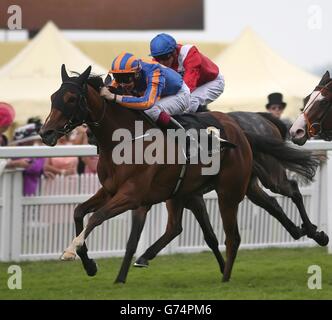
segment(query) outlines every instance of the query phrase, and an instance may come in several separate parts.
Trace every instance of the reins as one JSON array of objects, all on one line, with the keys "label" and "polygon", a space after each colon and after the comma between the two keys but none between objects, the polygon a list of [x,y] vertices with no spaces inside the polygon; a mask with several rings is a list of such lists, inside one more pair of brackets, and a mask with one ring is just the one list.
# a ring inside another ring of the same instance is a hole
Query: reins
[{"label": "reins", "polygon": [[[78,101],[77,106],[78,104],[77,112],[74,113],[65,125],[61,128],[56,130],[57,133],[62,134],[68,134],[71,130],[80,125],[84,123],[90,126],[95,127],[99,127],[103,121],[105,117],[106,111],[106,102],[104,97],[103,100],[103,109],[102,114],[99,120],[95,121],[87,121],[87,114],[93,112],[89,107],[87,100],[87,85],[88,84],[84,83],[83,87],[79,84],[73,81],[64,81],[61,86],[59,91],[64,84],[70,85],[74,85],[79,91]],[[75,120],[78,116],[79,120]]]},{"label": "reins", "polygon": [[[323,86],[317,86],[316,89],[320,89],[315,97],[305,108],[302,112],[306,122],[307,130],[309,137],[310,138],[319,136],[323,137],[327,140],[332,140],[332,130],[325,130],[325,133],[322,129],[322,125],[326,118],[330,107],[326,109],[320,121],[315,122],[311,123],[307,113],[306,111],[314,104],[320,94],[324,96],[323,91],[327,89],[330,93],[330,90],[328,90],[328,86],[332,83],[332,80],[325,85]],[[332,96],[332,91],[331,94]]]}]

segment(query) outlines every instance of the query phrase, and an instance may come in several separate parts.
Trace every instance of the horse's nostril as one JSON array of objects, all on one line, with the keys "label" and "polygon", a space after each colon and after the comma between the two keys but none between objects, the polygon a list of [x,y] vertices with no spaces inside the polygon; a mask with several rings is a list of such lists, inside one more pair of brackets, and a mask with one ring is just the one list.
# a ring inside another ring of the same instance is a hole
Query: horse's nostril
[{"label": "horse's nostril", "polygon": [[300,136],[304,135],[305,131],[302,129],[297,129],[296,131],[296,135],[299,136]]}]

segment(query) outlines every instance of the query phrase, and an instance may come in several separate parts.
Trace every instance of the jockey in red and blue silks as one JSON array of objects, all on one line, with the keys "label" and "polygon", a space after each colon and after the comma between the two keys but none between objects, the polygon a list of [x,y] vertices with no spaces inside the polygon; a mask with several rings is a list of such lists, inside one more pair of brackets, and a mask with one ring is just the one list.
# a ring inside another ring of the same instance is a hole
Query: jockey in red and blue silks
[{"label": "jockey in red and blue silks", "polygon": [[220,72],[218,66],[205,56],[193,45],[185,45],[177,44],[176,40],[168,34],[162,33],[153,38],[150,43],[150,55],[158,62],[178,72],[182,76],[184,81],[191,91],[191,100],[189,112],[196,112],[199,107],[206,105],[217,99],[224,92],[224,77]]},{"label": "jockey in red and blue silks", "polygon": [[189,108],[190,102],[190,90],[183,81],[180,75],[173,70],[154,62],[148,63],[141,60],[129,53],[124,52],[115,58],[109,71],[109,74],[113,75],[114,79],[110,86],[120,88],[122,93],[121,95],[113,93],[105,87],[101,89],[101,95],[107,99],[112,100],[124,107],[141,110],[144,110],[147,115],[161,126],[167,127],[171,119],[171,115],[184,113]]}]

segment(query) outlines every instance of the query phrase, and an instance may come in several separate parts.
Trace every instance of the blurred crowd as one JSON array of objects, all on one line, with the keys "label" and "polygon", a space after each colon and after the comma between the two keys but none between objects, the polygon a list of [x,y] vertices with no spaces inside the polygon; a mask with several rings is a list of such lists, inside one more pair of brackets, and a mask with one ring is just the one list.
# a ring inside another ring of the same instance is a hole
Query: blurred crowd
[{"label": "blurred crowd", "polygon": [[[35,194],[38,188],[42,175],[51,180],[58,175],[68,176],[86,173],[96,173],[97,164],[98,160],[98,156],[88,156],[86,157],[70,157],[32,158],[0,159],[0,175],[4,169],[15,169],[19,168],[23,170],[23,195],[30,196]],[[38,146],[42,145],[41,139],[38,133],[42,125],[41,120],[37,117],[28,119],[26,124],[15,129],[11,140],[5,133],[11,126],[15,119],[15,111],[12,106],[6,103],[0,102],[0,146]],[[59,139],[57,145],[81,145],[88,144],[87,131],[87,127],[83,125],[77,128],[69,134]]]}]

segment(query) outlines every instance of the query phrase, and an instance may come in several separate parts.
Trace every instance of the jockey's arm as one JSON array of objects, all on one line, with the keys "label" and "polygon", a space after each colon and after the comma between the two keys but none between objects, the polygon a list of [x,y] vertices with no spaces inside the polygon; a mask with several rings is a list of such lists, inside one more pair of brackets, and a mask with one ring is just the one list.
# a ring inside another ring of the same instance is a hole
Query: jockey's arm
[{"label": "jockey's arm", "polygon": [[197,88],[197,83],[200,76],[200,70],[202,61],[201,56],[198,51],[196,47],[193,46],[188,53],[188,54],[183,63],[183,64],[185,71],[183,77],[183,79],[186,84],[189,88],[191,93],[192,92]]},{"label": "jockey's arm", "polygon": [[150,76],[148,76],[148,81],[147,88],[143,96],[139,97],[128,95],[115,95],[110,92],[109,93],[101,91],[101,95],[105,96],[106,99],[112,100],[125,107],[135,109],[144,110],[148,109],[154,105],[160,98],[161,92],[165,82],[164,78],[160,74],[160,70],[156,68]]}]

